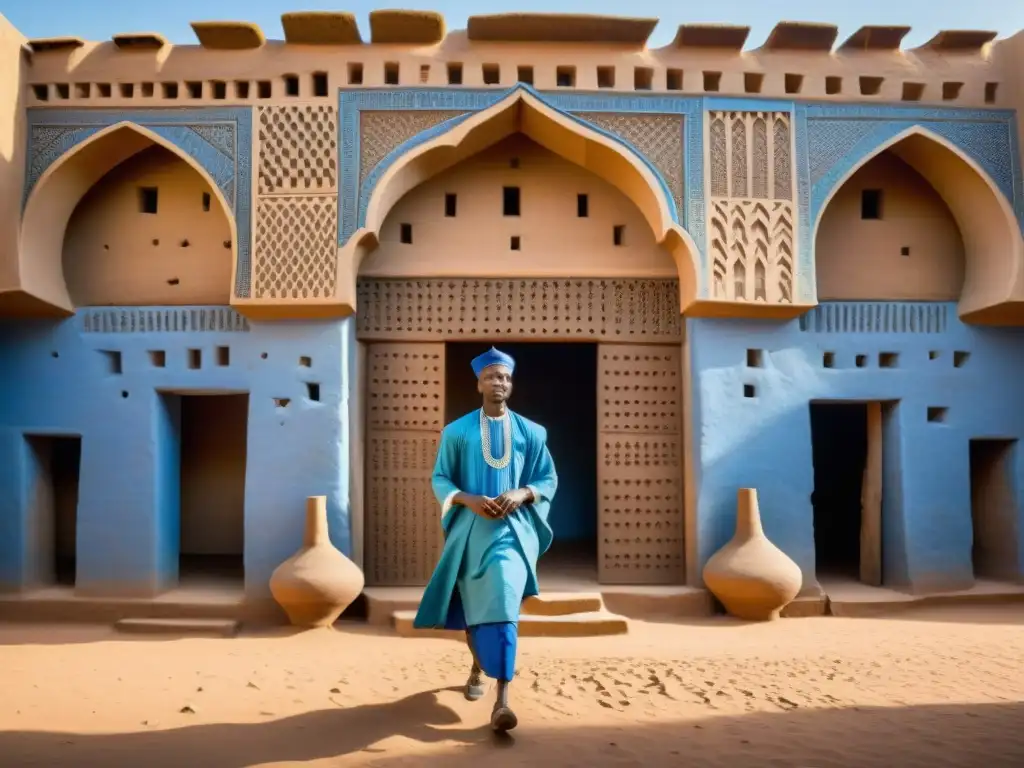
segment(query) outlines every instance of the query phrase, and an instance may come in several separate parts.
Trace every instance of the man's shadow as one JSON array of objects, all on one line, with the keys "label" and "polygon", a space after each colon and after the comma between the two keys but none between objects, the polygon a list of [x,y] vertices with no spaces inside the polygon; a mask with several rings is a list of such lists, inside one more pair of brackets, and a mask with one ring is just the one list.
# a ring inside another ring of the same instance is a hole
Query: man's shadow
[{"label": "man's shadow", "polygon": [[450,728],[463,722],[457,712],[439,700],[439,694],[462,691],[461,687],[432,690],[416,694],[394,702],[314,711],[280,719],[241,724],[202,724],[171,729],[115,734],[83,734],[54,732],[0,731],[0,753],[3,766],[36,765],[73,765],[79,768],[147,765],[151,768],[193,766],[208,768],[246,768],[252,765],[339,757],[365,749],[384,738],[400,736],[424,743],[455,741],[465,744],[507,746],[509,739],[495,740],[488,725],[469,729]]}]

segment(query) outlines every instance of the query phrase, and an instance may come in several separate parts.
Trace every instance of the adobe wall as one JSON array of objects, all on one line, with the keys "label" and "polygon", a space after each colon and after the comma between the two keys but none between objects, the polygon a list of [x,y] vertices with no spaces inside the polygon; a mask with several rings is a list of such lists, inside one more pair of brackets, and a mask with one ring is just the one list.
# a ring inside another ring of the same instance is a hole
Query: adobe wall
[{"label": "adobe wall", "polygon": [[27,141],[25,111],[28,76],[28,63],[23,48],[26,39],[0,14],[0,290],[16,286],[18,282],[17,264],[21,193],[24,178],[25,150]]},{"label": "adobe wall", "polygon": [[[734,534],[737,487],[757,487],[765,534],[797,561],[803,571],[806,589],[816,574],[812,502],[814,475],[809,403],[813,401],[895,401],[894,418],[885,425],[882,547],[884,584],[917,592],[968,588],[973,584],[971,494],[968,442],[974,438],[1018,439],[1024,432],[1024,412],[1019,406],[1019,378],[1024,366],[1024,333],[1017,329],[973,328],[958,321],[954,303],[825,302],[800,319],[784,323],[691,319],[686,323],[694,376],[693,423],[700,425],[702,439],[695,446],[700,482],[696,532],[700,566]],[[1016,516],[1010,528],[1017,552],[1024,547],[1024,455],[1015,449],[1011,474]],[[748,349],[762,350],[763,368],[747,367]],[[1024,576],[1018,561],[1016,578]]]},{"label": "adobe wall", "polygon": [[[83,439],[77,522],[78,558],[77,589],[85,594],[150,595],[176,584],[179,528],[175,508],[177,443],[161,392],[185,394],[249,393],[245,492],[245,596],[256,600],[268,597],[271,571],[301,545],[306,496],[327,495],[331,539],[342,551],[351,552],[349,513],[349,429],[346,381],[350,381],[350,321],[295,322],[284,324],[250,323],[227,307],[116,307],[84,309],[65,321],[6,321],[0,329],[0,492],[0,589],[24,587],[33,550],[28,539],[29,473],[26,435],[78,435]],[[209,532],[201,548],[221,548],[228,543]],[[185,547],[198,543],[184,530]],[[217,522],[218,537],[231,521]],[[120,370],[110,363],[116,352]]]}]

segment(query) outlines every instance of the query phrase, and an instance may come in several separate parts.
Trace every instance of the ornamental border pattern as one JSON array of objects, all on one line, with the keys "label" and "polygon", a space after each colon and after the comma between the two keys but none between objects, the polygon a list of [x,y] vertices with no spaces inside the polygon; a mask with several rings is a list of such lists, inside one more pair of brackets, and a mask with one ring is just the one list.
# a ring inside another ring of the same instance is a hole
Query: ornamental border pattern
[{"label": "ornamental border pattern", "polygon": [[118,110],[114,109],[59,110],[48,108],[29,108],[28,113],[28,130],[25,178],[22,201],[23,208],[32,190],[45,171],[62,156],[104,129],[120,123],[132,123],[156,133],[194,160],[209,173],[231,206],[236,228],[237,254],[235,297],[249,298],[251,278],[251,253],[252,109],[248,107],[220,108]]},{"label": "ornamental border pattern", "polygon": [[[406,152],[450,130],[473,114],[500,102],[518,90],[525,90],[552,108],[594,131],[618,142],[644,162],[658,180],[676,222],[688,231],[697,246],[700,258],[699,293],[705,291],[705,208],[703,190],[704,167],[702,98],[539,92],[523,83],[508,89],[339,89],[340,164],[339,224],[338,243],[343,246],[364,221],[370,194],[387,168]],[[683,155],[680,159],[685,186],[684,190],[685,210],[678,211],[666,180],[644,153],[622,137],[575,116],[575,112],[606,112],[624,114],[670,114],[683,116]],[[444,110],[465,112],[419,134],[396,147],[375,166],[360,187],[359,113],[363,110]]]},{"label": "ornamental border pattern", "polygon": [[[796,103],[795,113],[800,241],[805,244],[800,253],[800,272],[814,278],[814,243],[811,236],[826,199],[838,182],[854,167],[873,155],[879,146],[911,128],[919,127],[948,141],[978,163],[1005,197],[1015,212],[1019,224],[1024,231],[1024,188],[1021,177],[1016,114],[1013,110],[991,110]],[[809,303],[816,300],[816,284],[813,278],[800,282],[800,300]]]}]

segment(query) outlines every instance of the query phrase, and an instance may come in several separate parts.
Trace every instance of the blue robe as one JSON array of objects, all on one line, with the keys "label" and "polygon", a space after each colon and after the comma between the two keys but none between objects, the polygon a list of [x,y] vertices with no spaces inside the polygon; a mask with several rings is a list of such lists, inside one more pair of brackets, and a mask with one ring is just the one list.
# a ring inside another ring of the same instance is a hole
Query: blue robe
[{"label": "blue robe", "polygon": [[[546,429],[511,411],[509,420],[512,430],[512,461],[503,469],[494,469],[483,460],[479,409],[453,422],[443,429],[431,485],[441,508],[441,524],[446,539],[440,560],[425,591],[413,626],[421,628],[468,629],[478,659],[485,674],[500,681],[513,679],[520,608],[524,598],[539,593],[536,567],[538,558],[550,547],[553,536],[547,517],[557,486],[557,475],[547,444]],[[457,492],[495,497],[506,491],[526,487],[531,488],[536,499],[502,519],[484,519],[451,500]],[[499,461],[504,455],[504,422],[500,419],[488,419],[492,457]]]}]

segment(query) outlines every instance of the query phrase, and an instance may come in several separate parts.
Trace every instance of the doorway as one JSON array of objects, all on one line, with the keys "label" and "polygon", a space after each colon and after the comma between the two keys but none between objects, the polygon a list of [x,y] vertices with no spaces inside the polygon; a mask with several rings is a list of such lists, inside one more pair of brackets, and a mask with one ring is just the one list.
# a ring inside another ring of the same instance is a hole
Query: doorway
[{"label": "doorway", "polygon": [[972,561],[975,578],[1002,580],[1015,580],[1018,574],[1017,535],[1016,525],[1017,508],[1012,471],[1016,441],[1003,439],[971,439],[969,445],[972,527],[973,532]]},{"label": "doorway", "polygon": [[77,436],[27,436],[30,485],[28,517],[33,543],[29,550],[29,582],[34,586],[74,586],[76,574],[77,530],[77,514],[81,457],[81,438]]},{"label": "doorway", "polygon": [[817,578],[855,579],[872,586],[881,586],[882,582],[883,404],[878,402],[811,402],[810,409],[814,487],[812,498],[816,566]]},{"label": "doorway", "polygon": [[177,569],[179,586],[230,585],[240,587],[244,586],[244,514],[249,394],[163,394],[168,423],[163,448],[166,454],[164,482],[160,498],[166,506],[165,521],[177,527],[177,553]]},{"label": "doorway", "polygon": [[[552,505],[549,518],[554,534],[553,546],[541,559],[539,566],[542,576],[575,577],[592,581],[597,579],[597,514],[597,388],[598,346],[592,343],[501,343],[499,348],[517,360],[510,407],[519,414],[544,426],[548,432],[548,447],[554,459],[559,480],[558,491]],[[445,419],[446,423],[480,407],[480,398],[470,364],[472,359],[493,346],[489,343],[459,342],[446,344]]]}]

